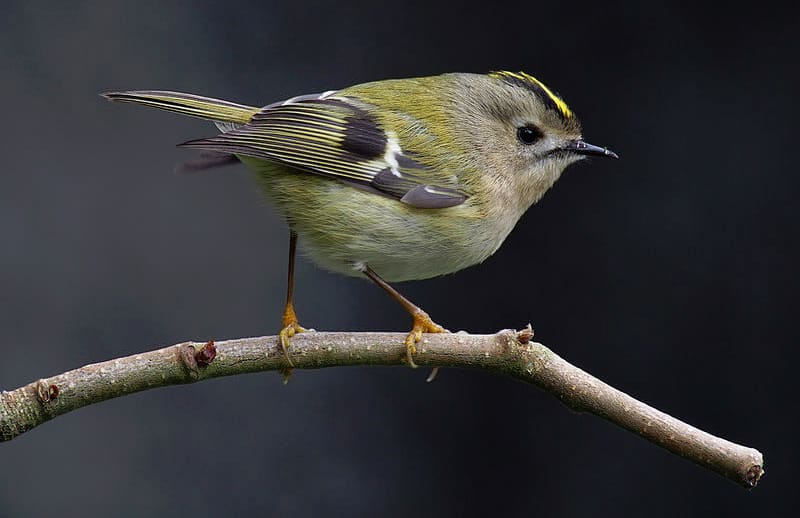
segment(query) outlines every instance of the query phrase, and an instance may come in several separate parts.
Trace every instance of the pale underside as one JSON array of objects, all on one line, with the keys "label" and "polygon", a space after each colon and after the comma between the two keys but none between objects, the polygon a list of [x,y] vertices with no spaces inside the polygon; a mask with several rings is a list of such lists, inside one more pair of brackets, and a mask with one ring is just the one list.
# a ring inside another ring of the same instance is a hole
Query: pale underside
[{"label": "pale underside", "polygon": [[[336,180],[297,171],[283,165],[240,155],[241,160],[256,171],[266,196],[286,218],[291,228],[299,235],[301,248],[312,261],[328,270],[350,276],[359,276],[365,264],[388,281],[418,280],[451,273],[481,262],[495,252],[513,227],[513,222],[496,223],[480,216],[480,208],[472,198],[457,206],[437,209],[421,209],[409,206],[396,199],[358,188]],[[298,199],[299,193],[314,191],[314,199]],[[458,228],[458,236],[453,235],[452,228]]]}]

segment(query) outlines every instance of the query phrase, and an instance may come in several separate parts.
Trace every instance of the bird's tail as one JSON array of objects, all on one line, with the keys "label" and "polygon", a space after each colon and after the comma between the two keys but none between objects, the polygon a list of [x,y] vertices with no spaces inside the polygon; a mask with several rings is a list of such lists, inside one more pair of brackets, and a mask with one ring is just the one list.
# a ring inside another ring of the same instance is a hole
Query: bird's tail
[{"label": "bird's tail", "polygon": [[261,108],[237,104],[227,101],[190,94],[170,91],[143,90],[137,91],[105,92],[102,96],[112,101],[127,102],[150,106],[187,115],[215,121],[237,124],[246,124]]}]

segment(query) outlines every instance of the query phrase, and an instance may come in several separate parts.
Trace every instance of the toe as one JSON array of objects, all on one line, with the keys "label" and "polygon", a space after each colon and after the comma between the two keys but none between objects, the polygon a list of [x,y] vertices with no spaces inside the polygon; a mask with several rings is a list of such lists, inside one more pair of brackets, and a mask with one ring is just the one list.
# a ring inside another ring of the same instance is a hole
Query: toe
[{"label": "toe", "polygon": [[420,341],[422,337],[422,333],[420,329],[415,326],[407,336],[403,344],[406,346],[406,355],[409,366],[413,368],[417,368],[417,364],[413,361],[413,355],[417,352],[416,348],[416,344]]},{"label": "toe", "polygon": [[291,339],[295,334],[295,330],[290,325],[280,331],[279,336],[279,344],[282,351],[285,359],[289,367],[293,367],[293,362],[292,362],[289,354],[289,350],[291,343]]}]

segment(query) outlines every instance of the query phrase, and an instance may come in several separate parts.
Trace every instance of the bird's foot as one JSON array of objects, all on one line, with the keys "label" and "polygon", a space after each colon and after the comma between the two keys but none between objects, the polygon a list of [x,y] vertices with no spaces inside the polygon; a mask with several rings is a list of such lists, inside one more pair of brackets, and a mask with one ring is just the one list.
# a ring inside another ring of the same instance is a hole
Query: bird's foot
[{"label": "bird's foot", "polygon": [[[417,366],[413,359],[413,355],[417,353],[416,346],[422,339],[423,333],[448,333],[449,331],[434,322],[426,312],[418,310],[412,313],[413,319],[413,325],[412,329],[406,338],[404,342],[406,349],[407,360],[410,367],[417,368]],[[435,376],[435,371],[429,378],[430,382]]]},{"label": "bird's foot", "polygon": [[300,326],[298,320],[290,303],[286,308],[282,320],[283,327],[279,333],[279,345],[286,361],[286,366],[281,370],[284,378],[284,384],[288,383],[290,377],[294,366],[289,351],[291,344],[291,338],[298,333],[306,332],[306,329]]},{"label": "bird's foot", "polygon": [[285,326],[279,333],[279,340],[280,346],[289,367],[293,367],[294,366],[289,353],[289,349],[291,344],[291,338],[299,333],[307,331],[296,322],[292,322]]}]

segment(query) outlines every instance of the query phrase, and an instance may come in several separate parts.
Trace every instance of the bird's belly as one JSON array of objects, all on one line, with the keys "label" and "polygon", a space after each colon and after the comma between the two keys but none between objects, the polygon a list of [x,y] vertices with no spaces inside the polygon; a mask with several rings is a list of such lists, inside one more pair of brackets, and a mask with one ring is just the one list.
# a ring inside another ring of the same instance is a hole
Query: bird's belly
[{"label": "bird's belly", "polygon": [[511,229],[499,229],[488,219],[481,216],[479,208],[469,200],[465,204],[443,209],[419,209],[407,206],[396,199],[360,189],[338,181],[262,162],[255,164],[245,161],[256,166],[265,194],[286,217],[291,228],[298,234],[300,247],[310,259],[323,268],[346,275],[361,276],[361,267],[367,265],[387,281],[418,280],[451,273],[483,261],[497,249]]}]

